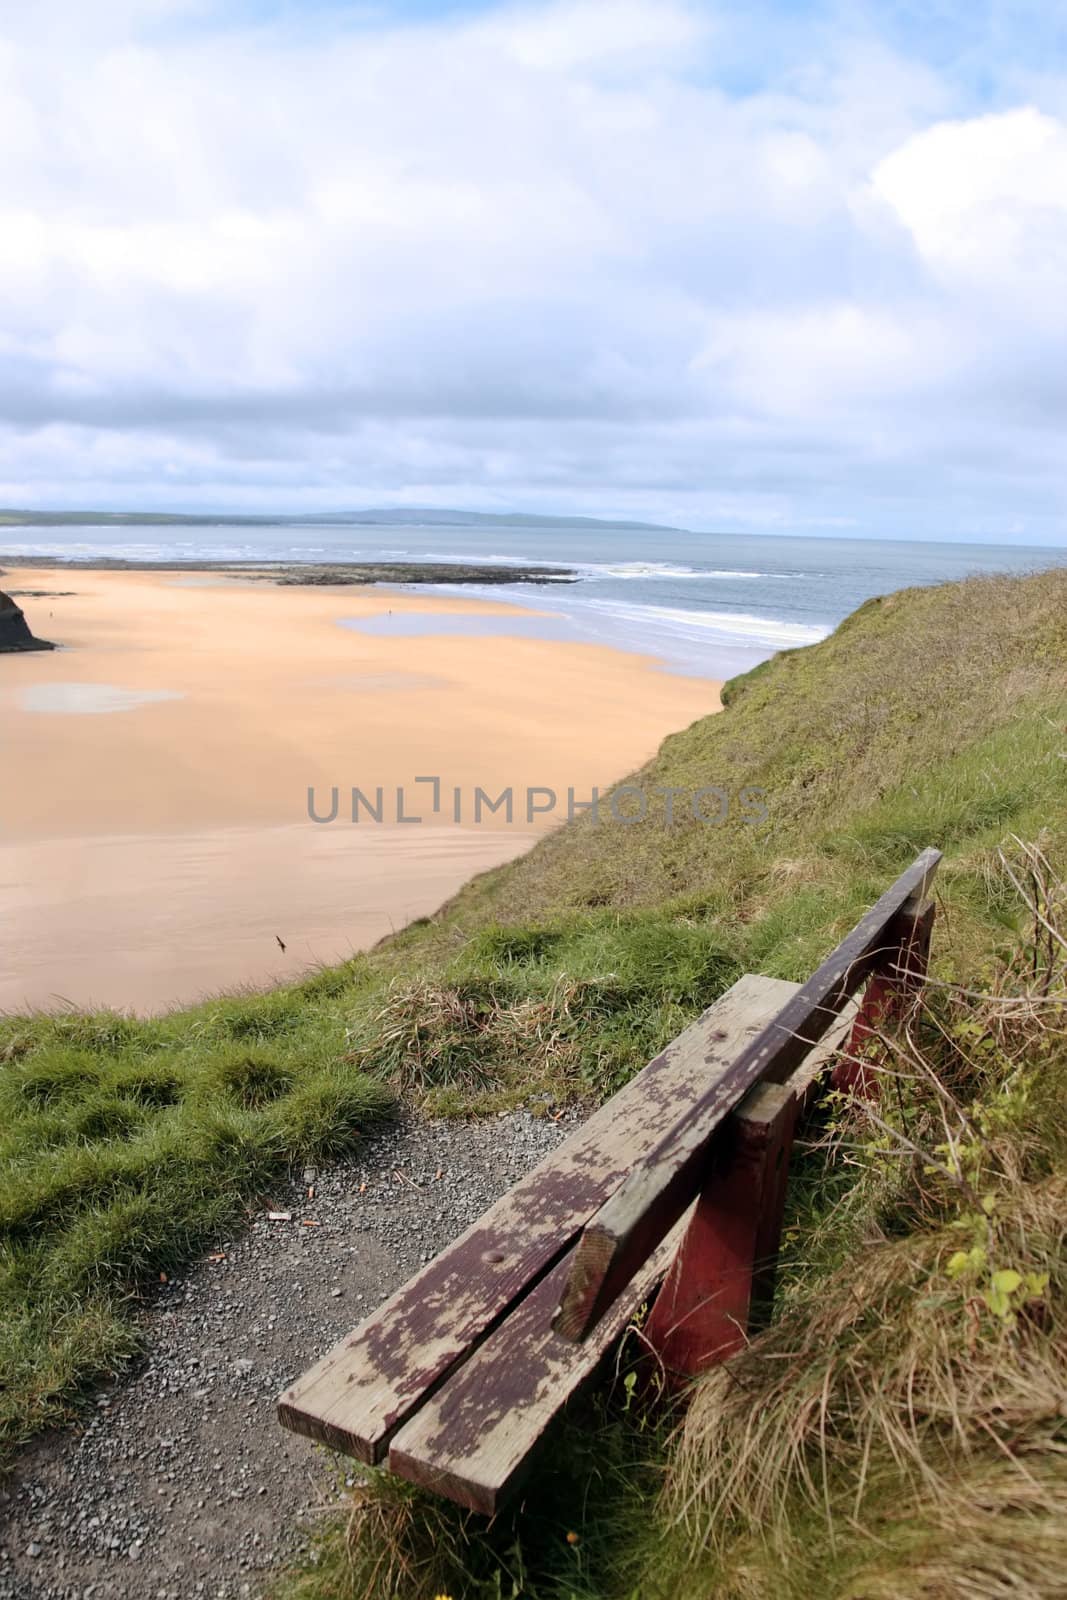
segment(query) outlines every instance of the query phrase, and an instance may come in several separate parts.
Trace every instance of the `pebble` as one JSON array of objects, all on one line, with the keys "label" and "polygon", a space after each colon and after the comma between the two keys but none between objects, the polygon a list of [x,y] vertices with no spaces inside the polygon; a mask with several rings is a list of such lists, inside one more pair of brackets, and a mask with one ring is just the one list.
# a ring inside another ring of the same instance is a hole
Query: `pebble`
[{"label": "pebble", "polygon": [[[146,1356],[125,1382],[105,1387],[81,1415],[77,1428],[39,1440],[26,1451],[0,1496],[0,1600],[179,1600],[208,1595],[228,1600],[260,1592],[271,1570],[304,1552],[314,1522],[358,1477],[358,1469],[277,1426],[274,1407],[279,1393],[572,1130],[576,1119],[551,1120],[521,1111],[479,1123],[403,1121],[370,1138],[356,1159],[325,1169],[306,1167],[267,1198],[242,1237],[219,1242],[196,1268],[160,1287],[142,1315]],[[289,1222],[267,1221],[267,1210],[291,1212]]]}]

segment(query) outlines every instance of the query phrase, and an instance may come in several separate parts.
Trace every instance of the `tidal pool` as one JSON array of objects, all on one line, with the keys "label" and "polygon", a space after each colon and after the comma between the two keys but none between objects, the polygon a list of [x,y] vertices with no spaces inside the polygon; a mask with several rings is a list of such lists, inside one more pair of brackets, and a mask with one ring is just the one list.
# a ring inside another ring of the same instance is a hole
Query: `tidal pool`
[{"label": "tidal pool", "polygon": [[25,711],[49,714],[105,714],[132,710],[146,704],[180,699],[184,696],[178,691],[138,689],[105,684],[68,682],[31,685],[18,691],[18,705]]}]

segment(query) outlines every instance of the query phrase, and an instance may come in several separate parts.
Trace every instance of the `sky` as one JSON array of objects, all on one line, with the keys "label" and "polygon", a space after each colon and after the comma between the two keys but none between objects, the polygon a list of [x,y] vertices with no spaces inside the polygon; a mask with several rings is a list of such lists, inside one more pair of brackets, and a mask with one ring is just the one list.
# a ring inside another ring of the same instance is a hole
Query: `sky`
[{"label": "sky", "polygon": [[752,0],[541,0],[525,4],[300,0],[0,0],[0,504],[23,507],[287,512],[428,505],[644,519],[713,530],[1067,544],[1067,7],[1059,0]]}]

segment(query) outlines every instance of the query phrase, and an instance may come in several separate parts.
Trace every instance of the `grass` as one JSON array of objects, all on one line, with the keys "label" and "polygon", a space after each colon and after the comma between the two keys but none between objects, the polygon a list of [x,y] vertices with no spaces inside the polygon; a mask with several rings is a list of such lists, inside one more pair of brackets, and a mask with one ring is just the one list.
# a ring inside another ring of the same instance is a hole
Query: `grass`
[{"label": "grass", "polygon": [[908,1028],[890,1041],[878,1111],[861,1101],[844,1107],[823,1154],[846,1154],[858,1175],[845,1201],[853,1215],[850,1248],[794,1268],[784,1310],[773,1327],[734,1362],[699,1385],[673,1451],[664,1493],[658,1571],[666,1549],[675,1559],[667,1592],[682,1596],[825,1595],[1048,1596],[1061,1593],[1067,1562],[1067,906],[1067,894],[1038,850],[1021,857],[1033,888],[1023,893],[1036,915],[1034,934],[1003,966],[987,993],[936,988]]},{"label": "grass", "polygon": [[[295,1162],[342,1153],[398,1094],[433,1111],[467,1115],[522,1103],[593,1102],[611,1093],[746,969],[802,979],[923,845],[945,848],[936,944],[939,977],[977,983],[1019,942],[1026,910],[995,868],[1005,835],[1042,840],[1050,858],[1067,857],[1064,763],[1067,714],[1067,572],[1018,579],[981,579],[872,600],[818,647],[785,653],[729,686],[727,710],[672,737],[635,780],[647,787],[763,789],[768,820],[755,826],[736,811],[720,827],[697,822],[653,797],[648,821],[630,826],[586,817],[548,837],[525,858],[474,880],[449,906],[355,960],[270,993],[230,995],[147,1021],[104,1013],[0,1017],[0,1455],[67,1414],[84,1388],[125,1363],[136,1343],[132,1314],[143,1287],[224,1236]],[[842,1200],[857,1238],[866,1224],[860,1185],[813,1153],[811,1193]],[[604,1528],[638,1469],[622,1471],[599,1502]],[[587,1554],[599,1538],[590,1522],[578,1530]]]},{"label": "grass", "polygon": [[520,1503],[488,1522],[379,1474],[349,1493],[347,1514],[327,1520],[308,1563],[277,1585],[274,1600],[429,1600],[444,1594],[456,1600],[707,1600],[893,1600],[902,1595],[940,1600],[1049,1600],[1062,1594],[1067,1561],[1067,1013],[1067,895],[1039,849],[1020,849],[1001,876],[1035,923],[996,964],[983,992],[936,983],[901,1028],[880,1042],[878,1100],[828,1095],[790,1191],[791,1222],[777,1320],[739,1355],[701,1380],[673,1420],[651,1384],[628,1382],[641,1344],[625,1343],[607,1386],[573,1404],[553,1438],[552,1457]]},{"label": "grass", "polygon": [[553,1443],[553,1468],[539,1473],[518,1505],[503,1512],[490,1524],[380,1471],[345,1495],[345,1512],[323,1520],[308,1559],[301,1568],[286,1574],[272,1591],[272,1600],[434,1600],[512,1600],[528,1596],[546,1600],[596,1600],[608,1593],[629,1596],[633,1569],[633,1534],[646,1523],[662,1483],[663,1433],[651,1416],[629,1404],[623,1380],[635,1348],[621,1362],[614,1383],[559,1420]]},{"label": "grass", "polygon": [[141,1023],[110,1014],[22,1018],[7,1022],[0,1037],[0,1163],[5,1179],[0,1194],[0,1455],[10,1452],[39,1428],[63,1419],[84,1387],[119,1369],[138,1346],[131,1315],[138,1287],[178,1268],[243,1220],[246,1207],[286,1176],[291,1163],[340,1153],[390,1107],[389,1091],[343,1059],[330,1037],[343,1038],[344,1021],[320,1019],[316,1029],[299,1026],[303,1005],[298,991],[287,995],[222,999],[176,1017]]}]

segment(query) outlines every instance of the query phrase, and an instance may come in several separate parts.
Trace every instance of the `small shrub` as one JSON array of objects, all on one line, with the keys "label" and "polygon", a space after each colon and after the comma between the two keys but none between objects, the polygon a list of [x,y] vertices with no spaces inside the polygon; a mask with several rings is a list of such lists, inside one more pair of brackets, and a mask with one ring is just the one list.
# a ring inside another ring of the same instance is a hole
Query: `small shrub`
[{"label": "small shrub", "polygon": [[501,1083],[501,1064],[497,1055],[502,1004],[491,984],[472,981],[447,986],[423,980],[408,984],[394,983],[385,1002],[352,1052],[360,1065],[391,1083],[398,1093],[424,1094],[433,1089],[459,1087],[469,1092],[481,1092]]},{"label": "small shrub", "polygon": [[84,1013],[69,1011],[46,1015],[40,1022],[43,1042],[106,1055],[112,1055],[140,1042],[152,1029],[152,1025],[111,1011]]},{"label": "small shrub", "polygon": [[126,1146],[70,1143],[54,1151],[40,1167],[28,1164],[11,1172],[0,1197],[0,1238],[10,1242],[31,1241],[63,1228],[85,1207],[101,1203],[129,1182],[131,1166]]},{"label": "small shrub", "polygon": [[265,1041],[287,1036],[300,1026],[303,1003],[298,989],[285,988],[260,994],[226,996],[209,1004],[206,1014],[206,1027],[218,1037],[242,1041]]},{"label": "small shrub", "polygon": [[471,953],[472,963],[479,967],[525,967],[544,962],[559,946],[564,936],[561,930],[534,926],[530,927],[506,927],[490,928],[481,932],[473,942]]},{"label": "small shrub", "polygon": [[212,1068],[212,1077],[236,1103],[248,1110],[256,1110],[270,1104],[291,1090],[296,1077],[291,1066],[262,1050],[234,1047],[217,1055]]},{"label": "small shrub", "polygon": [[300,1084],[277,1108],[283,1115],[287,1144],[302,1155],[321,1159],[342,1154],[351,1148],[365,1132],[388,1115],[393,1101],[381,1085],[362,1073],[350,1072],[343,1076],[336,1073],[321,1073]]},{"label": "small shrub", "polygon": [[100,1075],[100,1062],[84,1051],[53,1049],[40,1052],[32,1056],[12,1074],[10,1082],[16,1097],[32,1107],[49,1107],[79,1100],[98,1086]]},{"label": "small shrub", "polygon": [[38,1286],[32,1305],[16,1292],[9,1292],[0,1278],[0,1306],[3,1312],[3,1336],[0,1340],[0,1445],[9,1450],[28,1441],[37,1431],[60,1424],[69,1417],[71,1400],[102,1380],[116,1376],[139,1349],[139,1336],[129,1319],[103,1298],[88,1296],[79,1304],[73,1304],[68,1293],[57,1301],[43,1295]]},{"label": "small shrub", "polygon": [[115,1197],[108,1205],[82,1213],[55,1243],[49,1254],[44,1283],[54,1293],[87,1295],[114,1291],[184,1262],[233,1221],[235,1212],[232,1196],[203,1190],[194,1195],[185,1194],[177,1216],[171,1187],[166,1184]]},{"label": "small shrub", "polygon": [[189,1148],[189,1157],[174,1174],[171,1184],[174,1207],[179,1218],[188,1209],[195,1213],[204,1188],[227,1200],[236,1212],[243,1197],[264,1193],[286,1170],[287,1135],[276,1114],[275,1107],[254,1111],[212,1101],[197,1107],[185,1121],[185,1134]]},{"label": "small shrub", "polygon": [[622,990],[626,991],[630,1004],[639,999],[656,1003],[670,1002],[698,1011],[703,1010],[741,974],[736,955],[724,949],[718,928],[685,919],[647,915],[620,919],[612,932],[607,958]]},{"label": "small shrub", "polygon": [[187,1089],[187,1079],[177,1068],[161,1065],[119,1067],[109,1074],[107,1082],[113,1093],[134,1105],[156,1110],[180,1104]]},{"label": "small shrub", "polygon": [[100,1097],[78,1111],[70,1118],[69,1127],[74,1138],[88,1142],[103,1140],[129,1140],[144,1128],[144,1118],[138,1108],[119,1098]]}]

